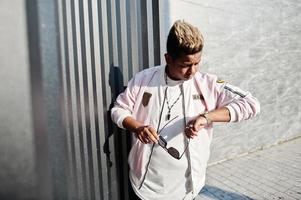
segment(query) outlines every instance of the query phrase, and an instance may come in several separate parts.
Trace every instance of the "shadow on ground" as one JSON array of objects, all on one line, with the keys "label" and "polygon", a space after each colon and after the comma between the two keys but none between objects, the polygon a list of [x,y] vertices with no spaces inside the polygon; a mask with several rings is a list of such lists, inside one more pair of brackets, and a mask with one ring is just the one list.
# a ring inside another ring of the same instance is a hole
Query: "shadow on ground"
[{"label": "shadow on ground", "polygon": [[[200,192],[199,195],[201,197],[207,197],[214,200],[223,200],[228,199],[226,200],[231,199],[240,200],[251,200],[253,199],[245,195],[233,192],[234,191],[229,191],[213,186],[207,185],[206,184]],[[196,198],[196,200],[200,199],[202,198]]]}]

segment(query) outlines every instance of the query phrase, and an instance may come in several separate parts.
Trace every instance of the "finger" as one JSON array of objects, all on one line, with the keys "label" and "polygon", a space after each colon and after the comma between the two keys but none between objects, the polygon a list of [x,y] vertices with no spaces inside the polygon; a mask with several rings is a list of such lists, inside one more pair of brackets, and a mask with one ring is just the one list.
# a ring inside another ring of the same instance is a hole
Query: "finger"
[{"label": "finger", "polygon": [[143,138],[146,143],[150,143],[152,141],[150,137],[147,129],[146,129],[143,134]]},{"label": "finger", "polygon": [[144,127],[142,126],[140,127],[139,127],[135,133],[135,137],[142,143],[144,144],[145,142],[143,138],[142,137]]},{"label": "finger", "polygon": [[140,134],[136,132],[135,135],[136,138],[141,142],[142,142]]},{"label": "finger", "polygon": [[189,138],[193,138],[197,136],[198,134],[198,132],[196,131],[192,131],[194,130],[190,129],[187,131]]},{"label": "finger", "polygon": [[188,138],[192,138],[193,137],[193,133],[191,129],[189,128],[188,127],[185,131],[185,133]]},{"label": "finger", "polygon": [[192,134],[188,137],[191,139],[192,139],[197,136],[196,135]]},{"label": "finger", "polygon": [[200,127],[199,126],[197,123],[194,123],[193,127],[193,131],[198,131]]},{"label": "finger", "polygon": [[185,129],[192,130],[196,131],[194,129],[198,126],[196,122],[197,121],[190,121],[185,127]]},{"label": "finger", "polygon": [[158,141],[149,129],[146,129],[145,132],[150,140],[154,142],[154,143],[158,143]]},{"label": "finger", "polygon": [[193,138],[194,137],[198,135],[198,132],[196,131],[192,131]]},{"label": "finger", "polygon": [[147,135],[144,139],[145,143],[146,144],[150,143],[150,139],[148,139]]},{"label": "finger", "polygon": [[144,144],[144,140],[142,138],[140,134],[137,134],[137,138],[138,138],[140,142]]},{"label": "finger", "polygon": [[144,144],[150,143],[149,142],[149,140],[147,134],[143,132],[142,131],[139,135],[138,133],[138,139]]},{"label": "finger", "polygon": [[198,132],[193,130],[194,129],[190,129],[191,135],[193,136],[197,136]]},{"label": "finger", "polygon": [[189,129],[193,127],[194,125],[194,123],[193,122],[189,122],[186,126],[186,129]]},{"label": "finger", "polygon": [[149,130],[154,137],[155,137],[157,141],[159,140],[159,136],[156,131],[153,127],[149,126],[149,128],[148,126]]},{"label": "finger", "polygon": [[144,138],[142,134],[140,134],[139,133],[138,138],[144,145],[146,142],[144,139]]},{"label": "finger", "polygon": [[185,130],[184,130],[187,136],[191,135],[191,129],[193,125],[189,123],[188,123],[185,128]]},{"label": "finger", "polygon": [[190,138],[191,140],[192,136],[193,135],[188,134],[186,134],[187,138]]}]

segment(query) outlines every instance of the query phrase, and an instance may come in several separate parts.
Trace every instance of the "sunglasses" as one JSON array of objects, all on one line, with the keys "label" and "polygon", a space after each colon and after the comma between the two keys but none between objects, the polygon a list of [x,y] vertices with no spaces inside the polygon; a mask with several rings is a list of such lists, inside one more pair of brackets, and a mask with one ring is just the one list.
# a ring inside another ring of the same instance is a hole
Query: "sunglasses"
[{"label": "sunglasses", "polygon": [[[179,151],[176,148],[172,147],[167,148],[167,141],[160,135],[159,136],[159,138],[158,142],[159,146],[160,146],[173,157],[176,159],[180,160],[186,151],[188,147],[190,142],[190,138],[188,139],[188,143],[185,148],[182,154],[180,155]],[[158,133],[159,134],[160,134],[165,127],[171,122],[179,116],[177,116],[175,117],[166,124],[163,127]]]}]

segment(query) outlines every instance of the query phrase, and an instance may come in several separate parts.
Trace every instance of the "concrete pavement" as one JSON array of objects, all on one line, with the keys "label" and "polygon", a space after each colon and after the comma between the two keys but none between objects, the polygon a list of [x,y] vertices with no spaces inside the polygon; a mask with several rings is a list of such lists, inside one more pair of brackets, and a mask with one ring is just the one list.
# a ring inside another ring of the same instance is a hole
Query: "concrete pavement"
[{"label": "concrete pavement", "polygon": [[197,200],[227,200],[254,199],[263,200],[267,199],[272,200],[301,200],[301,137],[266,149],[256,151],[252,153],[208,167],[206,185],[196,199]]}]

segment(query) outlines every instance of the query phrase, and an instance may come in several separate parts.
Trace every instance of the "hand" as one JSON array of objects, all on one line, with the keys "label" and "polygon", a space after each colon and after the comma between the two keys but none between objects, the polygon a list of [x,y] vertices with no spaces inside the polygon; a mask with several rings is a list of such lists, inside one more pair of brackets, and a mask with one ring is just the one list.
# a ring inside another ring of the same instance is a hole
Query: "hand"
[{"label": "hand", "polygon": [[134,131],[136,136],[141,142],[145,144],[153,142],[156,143],[158,143],[159,137],[155,130],[155,129],[150,126],[141,126]]},{"label": "hand", "polygon": [[207,126],[207,121],[205,117],[201,115],[188,122],[185,128],[185,133],[187,137],[192,139],[196,136],[197,136],[199,130],[200,130],[205,127],[206,124]]}]

